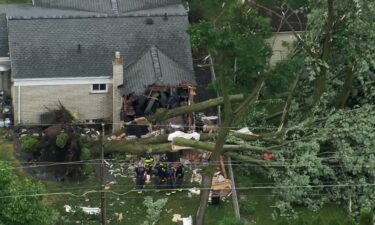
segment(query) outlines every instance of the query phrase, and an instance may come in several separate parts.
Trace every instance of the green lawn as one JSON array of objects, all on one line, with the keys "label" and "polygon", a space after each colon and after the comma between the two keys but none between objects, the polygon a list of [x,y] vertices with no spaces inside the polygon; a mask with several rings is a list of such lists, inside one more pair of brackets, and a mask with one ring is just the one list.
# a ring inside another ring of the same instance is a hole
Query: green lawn
[{"label": "green lawn", "polygon": [[[168,202],[164,208],[159,221],[156,225],[176,225],[172,221],[173,214],[181,214],[183,217],[194,216],[198,206],[199,198],[198,196],[189,197],[187,191],[179,192],[167,197],[163,191],[157,193],[152,190],[146,191],[141,195],[134,192],[134,182],[129,178],[117,178],[116,180],[118,183],[111,186],[110,190],[119,193],[130,193],[123,195],[118,195],[110,193],[107,194],[107,218],[111,220],[111,224],[117,225],[124,224],[143,224],[146,214],[146,208],[142,203],[145,196],[152,196],[155,201],[161,198],[168,198]],[[76,221],[80,221],[84,224],[92,224],[99,225],[100,220],[99,216],[88,216],[80,214],[64,213],[64,205],[92,207],[100,207],[100,193],[94,193],[86,195],[86,198],[67,195],[60,195],[50,196],[45,199],[45,203],[50,205],[59,211],[65,219],[65,225],[76,224]],[[99,190],[99,184],[97,179],[93,175],[79,184],[75,182],[58,183],[54,182],[46,182],[48,192],[61,192],[68,191],[78,195],[90,190]],[[210,205],[207,210],[205,225],[216,225],[219,220],[226,216],[233,217],[234,213],[231,201],[226,201],[217,206]],[[124,219],[118,222],[114,213],[123,213]],[[147,188],[153,189],[152,185]]]},{"label": "green lawn", "polygon": [[[275,207],[276,197],[272,193],[272,189],[252,189],[248,190],[243,190],[239,192],[239,195],[248,200],[253,204],[255,208],[255,212],[251,215],[247,215],[241,214],[241,217],[245,218],[247,221],[251,221],[251,224],[264,225],[275,225],[279,222],[280,218],[274,218],[272,214],[273,214],[276,209]],[[313,212],[304,207],[297,208],[296,210],[300,218],[310,221],[318,217],[324,220],[330,221],[335,219],[344,220],[349,220],[348,215],[345,210],[338,206],[333,204],[331,205],[327,205],[321,209],[316,212]],[[271,181],[259,176],[254,172],[254,174],[250,176],[237,176],[237,183],[236,181],[238,187],[255,186],[270,186],[272,185]]]}]

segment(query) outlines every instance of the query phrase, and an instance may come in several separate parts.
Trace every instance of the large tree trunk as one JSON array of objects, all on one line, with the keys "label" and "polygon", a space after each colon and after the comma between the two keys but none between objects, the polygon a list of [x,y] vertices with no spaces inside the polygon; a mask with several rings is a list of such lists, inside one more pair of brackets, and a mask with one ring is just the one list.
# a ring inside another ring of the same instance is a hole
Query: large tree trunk
[{"label": "large tree trunk", "polygon": [[204,217],[209,196],[210,189],[212,180],[216,167],[214,163],[219,161],[228,135],[230,131],[230,127],[235,117],[245,111],[249,106],[253,104],[258,97],[261,90],[264,84],[265,76],[261,77],[257,85],[250,95],[243,101],[240,104],[234,111],[229,97],[228,92],[228,88],[225,82],[225,77],[221,76],[220,82],[223,96],[224,104],[224,110],[225,116],[224,121],[220,128],[217,140],[210,159],[210,163],[208,167],[204,170],[202,174],[203,178],[202,183],[204,188],[201,190],[200,201],[199,206],[196,215],[196,225],[204,225]]},{"label": "large tree trunk", "polygon": [[[183,138],[176,138],[171,142],[166,141],[162,143],[145,143],[125,141],[110,141],[105,144],[105,153],[122,153],[129,154],[142,155],[150,151],[154,153],[162,153],[166,152],[173,151],[173,146],[180,146],[187,147],[195,149],[200,149],[210,151],[214,151],[215,144],[210,142],[200,141],[191,140]],[[227,152],[234,151],[232,152],[241,151],[247,151],[260,154],[271,151],[267,148],[264,148],[256,146],[252,146],[245,144],[241,145],[223,145],[223,152]],[[91,153],[94,155],[99,155],[100,153],[99,148],[94,148]]]},{"label": "large tree trunk", "polygon": [[[218,98],[212,99],[202,102],[198,103],[188,106],[184,106],[173,109],[167,110],[163,110],[159,111],[154,114],[147,117],[148,120],[153,123],[160,122],[177,116],[195,112],[203,111],[209,108],[224,104],[224,100],[222,96]],[[229,96],[229,100],[235,102],[241,101],[244,99],[244,95],[240,94],[236,95],[231,95]]]},{"label": "large tree trunk", "polygon": [[[329,58],[331,54],[331,48],[333,32],[334,17],[333,12],[333,0],[327,0],[327,20],[325,30],[325,34],[323,48],[321,57],[321,61],[324,63],[328,63]],[[325,92],[326,88],[326,78],[328,69],[327,66],[329,65],[319,65],[320,69],[320,73],[317,75],[315,83],[313,98],[313,104],[317,103],[320,99],[321,95]]]},{"label": "large tree trunk", "polygon": [[218,162],[220,159],[220,155],[222,150],[225,143],[226,138],[229,132],[229,126],[231,125],[234,118],[234,115],[226,115],[223,125],[220,130],[219,132],[218,139],[215,145],[213,153],[210,158],[210,162],[211,162],[208,167],[203,171],[202,176],[203,180],[202,181],[203,188],[201,190],[199,207],[197,211],[196,218],[196,225],[204,225],[204,217],[209,196],[210,189],[213,175],[215,171],[215,166],[214,162]]},{"label": "large tree trunk", "polygon": [[341,91],[338,96],[338,98],[336,102],[336,107],[339,108],[344,108],[345,105],[349,97],[352,90],[352,85],[353,81],[357,74],[357,67],[355,59],[354,58],[352,64],[351,73],[348,75],[347,75],[343,86]]}]

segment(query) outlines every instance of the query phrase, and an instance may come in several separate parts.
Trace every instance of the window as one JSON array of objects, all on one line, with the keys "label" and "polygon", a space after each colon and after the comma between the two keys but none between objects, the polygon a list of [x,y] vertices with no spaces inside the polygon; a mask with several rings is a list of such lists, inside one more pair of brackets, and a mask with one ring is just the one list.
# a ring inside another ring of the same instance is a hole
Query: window
[{"label": "window", "polygon": [[92,84],[91,88],[91,92],[96,93],[103,93],[108,91],[107,89],[107,85],[105,84]]}]

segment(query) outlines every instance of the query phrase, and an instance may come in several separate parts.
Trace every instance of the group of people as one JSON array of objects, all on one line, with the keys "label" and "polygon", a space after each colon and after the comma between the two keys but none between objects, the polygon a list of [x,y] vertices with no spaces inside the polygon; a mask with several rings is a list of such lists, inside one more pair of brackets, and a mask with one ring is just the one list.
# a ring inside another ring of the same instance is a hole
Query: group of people
[{"label": "group of people", "polygon": [[166,195],[170,195],[177,192],[175,190],[181,191],[183,181],[184,173],[184,167],[182,163],[178,163],[177,165],[173,165],[172,163],[168,162],[162,158],[160,161],[154,162],[153,158],[149,156],[143,161],[139,162],[137,167],[135,169],[136,187],[140,195],[145,184],[146,177],[149,176],[153,179],[155,186],[155,190],[159,191],[162,189],[167,189]]}]

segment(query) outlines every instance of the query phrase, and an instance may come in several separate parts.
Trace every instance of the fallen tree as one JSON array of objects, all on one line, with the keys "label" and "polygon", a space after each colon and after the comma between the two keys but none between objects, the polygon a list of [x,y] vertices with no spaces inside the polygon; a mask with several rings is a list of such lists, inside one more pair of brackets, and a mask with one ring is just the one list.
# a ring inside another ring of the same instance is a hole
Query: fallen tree
[{"label": "fallen tree", "polygon": [[[189,148],[205,150],[209,151],[213,151],[215,144],[206,140],[207,141],[199,141],[193,140],[177,137],[171,142],[166,141],[162,143],[147,142],[151,140],[146,139],[142,141],[137,142],[133,141],[117,141],[115,140],[106,142],[104,150],[106,154],[113,153],[123,153],[128,154],[143,155],[148,152],[157,153],[163,153],[171,151],[175,151],[173,146],[180,146]],[[270,152],[268,148],[261,147],[255,146],[251,146],[247,144],[242,144],[238,145],[223,145],[223,152],[236,151],[246,151],[258,154],[261,154],[265,152]],[[92,155],[100,155],[100,149],[98,148],[92,148]],[[96,146],[101,146],[99,145],[93,145]],[[207,135],[210,137],[211,135]]]},{"label": "fallen tree", "polygon": [[[184,106],[173,109],[162,109],[154,114],[147,117],[146,117],[151,123],[155,123],[167,120],[168,119],[178,116],[194,112],[199,112],[214,107],[224,104],[224,100],[223,96],[218,98],[212,99],[202,102],[198,103],[188,106]],[[245,95],[241,94],[236,94],[238,95],[230,95],[229,97],[229,101],[234,102],[239,102],[243,100]]]}]

